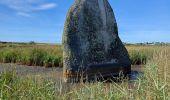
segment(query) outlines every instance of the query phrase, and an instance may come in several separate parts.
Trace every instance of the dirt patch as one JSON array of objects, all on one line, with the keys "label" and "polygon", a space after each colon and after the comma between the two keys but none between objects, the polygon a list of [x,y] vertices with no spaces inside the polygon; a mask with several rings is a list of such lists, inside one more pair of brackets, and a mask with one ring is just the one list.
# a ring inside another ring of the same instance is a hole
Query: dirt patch
[{"label": "dirt patch", "polygon": [[[40,76],[44,78],[52,79],[57,80],[62,80],[63,73],[62,75],[62,73],[63,69],[59,67],[57,69],[56,67],[52,68],[48,68],[37,66],[28,66],[24,65],[10,64],[0,64],[0,72],[9,71],[15,71],[18,76]],[[133,80],[137,79],[137,76],[140,75],[138,74],[143,72],[143,65],[133,65],[132,67],[132,71],[130,77]]]},{"label": "dirt patch", "polygon": [[60,67],[56,68],[56,67],[52,68],[48,68],[37,66],[28,66],[24,65],[10,64],[0,64],[0,72],[11,71],[17,72],[15,73],[19,76],[39,76],[47,78],[57,79],[58,80],[62,79],[62,68],[58,68]]},{"label": "dirt patch", "polygon": [[132,67],[132,71],[143,72],[144,66],[145,65],[132,65],[131,69]]}]

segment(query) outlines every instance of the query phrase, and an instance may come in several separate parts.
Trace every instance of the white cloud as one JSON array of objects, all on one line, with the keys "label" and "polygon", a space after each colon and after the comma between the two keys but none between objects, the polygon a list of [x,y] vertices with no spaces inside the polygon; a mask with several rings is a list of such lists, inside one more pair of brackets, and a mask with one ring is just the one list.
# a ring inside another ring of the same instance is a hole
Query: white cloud
[{"label": "white cloud", "polygon": [[36,8],[38,10],[46,10],[54,8],[57,6],[55,3],[45,3],[47,4],[43,4]]},{"label": "white cloud", "polygon": [[7,7],[15,11],[17,15],[25,16],[26,17],[30,16],[29,12],[30,13],[40,11],[52,9],[56,7],[58,5],[55,3],[49,2],[45,2],[45,0],[0,0],[0,5],[6,6]]},{"label": "white cloud", "polygon": [[30,17],[32,16],[28,13],[20,12],[15,13],[20,16],[29,17]]}]

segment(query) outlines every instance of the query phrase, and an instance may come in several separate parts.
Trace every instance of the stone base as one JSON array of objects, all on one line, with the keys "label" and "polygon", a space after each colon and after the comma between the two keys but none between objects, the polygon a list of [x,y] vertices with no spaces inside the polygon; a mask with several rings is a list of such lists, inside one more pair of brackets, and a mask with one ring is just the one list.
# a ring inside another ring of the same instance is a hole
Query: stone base
[{"label": "stone base", "polygon": [[[95,81],[99,79],[100,79],[104,80],[105,78],[118,76],[119,77],[120,75],[124,75],[124,76],[129,72],[131,71],[131,67],[127,67],[117,66],[119,65],[115,66],[111,66],[116,64],[94,64],[96,65],[91,65],[85,70],[77,72],[65,71],[64,71],[63,75],[64,73],[64,82],[71,83],[84,82],[91,81]],[[104,65],[106,66],[103,66]]]}]

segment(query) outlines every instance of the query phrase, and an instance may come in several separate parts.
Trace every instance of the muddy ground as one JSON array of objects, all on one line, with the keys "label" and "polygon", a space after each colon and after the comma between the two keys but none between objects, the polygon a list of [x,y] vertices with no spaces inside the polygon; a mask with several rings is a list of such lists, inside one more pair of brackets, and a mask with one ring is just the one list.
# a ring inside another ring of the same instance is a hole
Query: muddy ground
[{"label": "muddy ground", "polygon": [[[57,69],[57,67],[53,68],[48,68],[37,66],[28,66],[24,65],[10,64],[0,64],[0,72],[11,71],[17,72],[15,73],[19,76],[40,76],[44,78],[52,79],[57,80],[62,80],[62,68],[58,67]],[[143,66],[141,65],[133,65],[132,68],[132,75],[130,75],[131,79],[136,79],[138,74],[143,72]]]}]

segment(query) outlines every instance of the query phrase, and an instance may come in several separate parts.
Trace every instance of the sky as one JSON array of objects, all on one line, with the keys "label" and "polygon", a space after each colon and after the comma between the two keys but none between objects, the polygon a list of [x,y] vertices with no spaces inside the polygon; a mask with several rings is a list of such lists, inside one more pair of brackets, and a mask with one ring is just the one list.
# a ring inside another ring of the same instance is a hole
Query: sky
[{"label": "sky", "polygon": [[[27,42],[32,41],[44,43],[61,43],[64,24],[68,10],[75,0],[0,0],[0,41],[19,42]],[[123,42],[133,43],[148,42],[170,42],[170,0],[108,0],[110,3],[114,11],[118,26],[119,30],[119,36]]]}]

